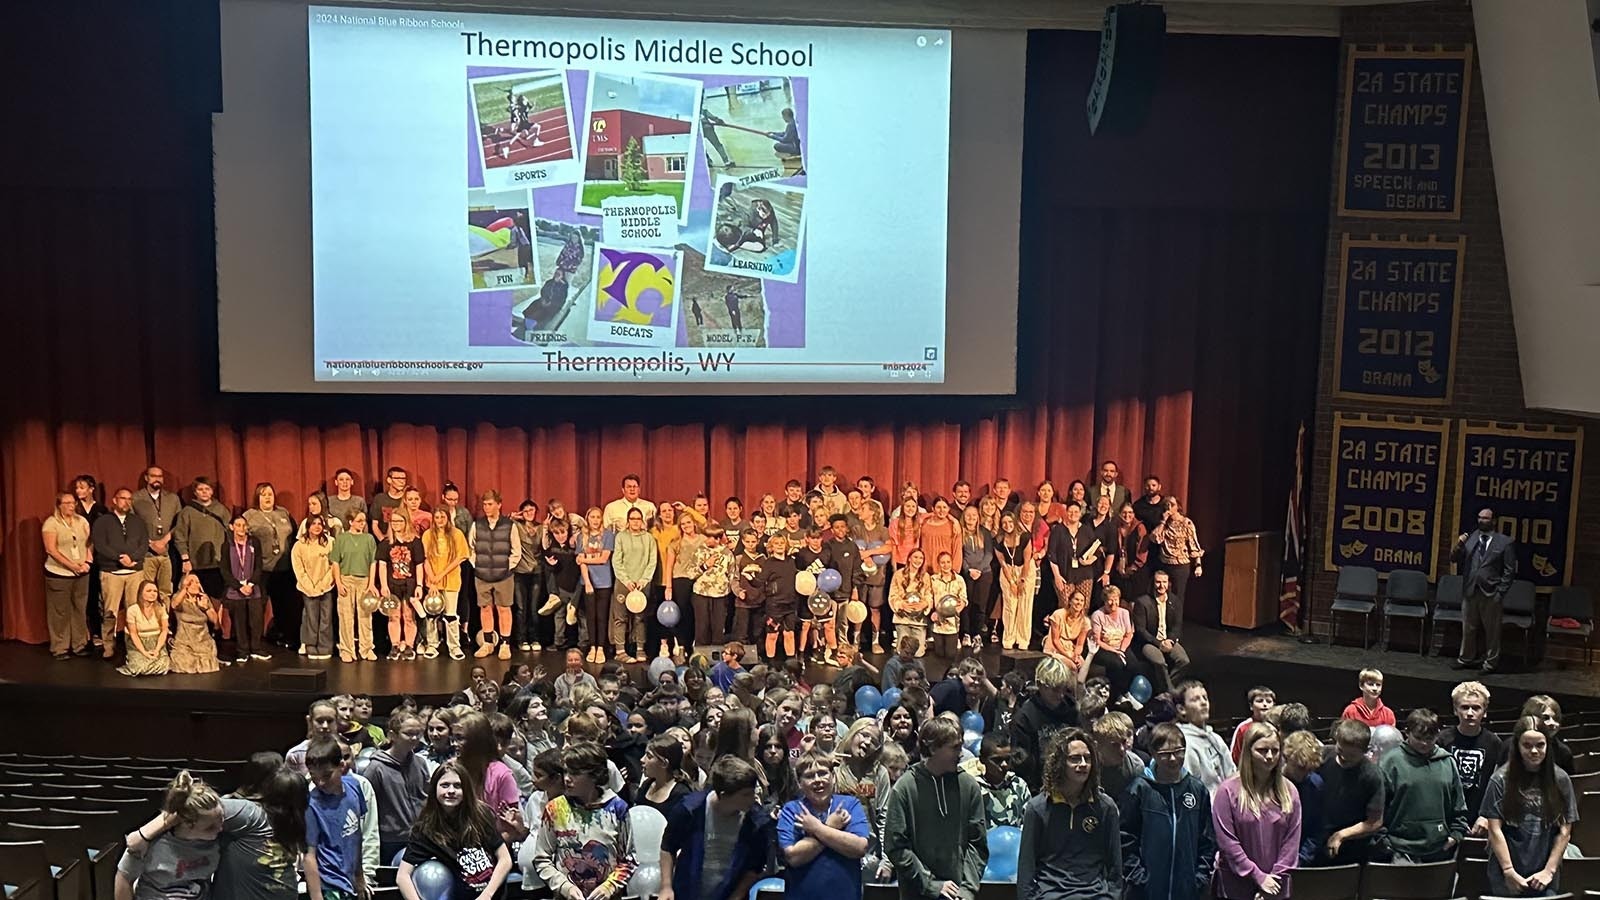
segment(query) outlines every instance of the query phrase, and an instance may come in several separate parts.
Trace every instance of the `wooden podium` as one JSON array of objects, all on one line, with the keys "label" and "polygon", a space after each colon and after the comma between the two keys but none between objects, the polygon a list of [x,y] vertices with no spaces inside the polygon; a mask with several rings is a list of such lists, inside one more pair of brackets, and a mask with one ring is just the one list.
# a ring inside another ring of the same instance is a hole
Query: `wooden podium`
[{"label": "wooden podium", "polygon": [[1277,621],[1278,616],[1282,554],[1282,534],[1277,532],[1257,532],[1231,536],[1226,539],[1221,624],[1226,627],[1252,630]]}]

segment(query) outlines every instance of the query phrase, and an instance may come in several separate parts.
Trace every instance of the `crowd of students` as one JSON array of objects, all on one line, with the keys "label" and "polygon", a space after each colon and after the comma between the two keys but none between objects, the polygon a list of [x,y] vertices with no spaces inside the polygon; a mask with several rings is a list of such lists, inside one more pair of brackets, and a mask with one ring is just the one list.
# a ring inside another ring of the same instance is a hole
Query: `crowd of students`
[{"label": "crowd of students", "polygon": [[[931,681],[913,636],[882,669],[850,648],[833,683],[810,684],[800,660],[769,666],[733,641],[716,664],[696,653],[681,667],[660,660],[647,674],[610,660],[595,673],[576,648],[555,676],[515,663],[496,681],[480,664],[449,703],[428,709],[405,697],[379,726],[369,698],[340,696],[312,703],[303,742],[252,757],[238,793],[226,797],[183,774],[173,783],[163,814],[132,833],[121,872],[134,897],[202,896],[178,883],[235,885],[225,896],[291,899],[299,870],[312,900],[362,897],[381,865],[397,865],[401,895],[418,900],[418,868],[436,860],[449,871],[455,897],[542,895],[588,900],[655,894],[666,898],[740,898],[762,877],[781,877],[787,894],[828,900],[861,895],[865,883],[895,884],[906,900],[972,900],[984,875],[994,828],[1020,828],[1016,879],[1022,900],[1218,897],[1239,900],[1289,896],[1295,869],[1363,862],[1423,863],[1454,858],[1469,834],[1487,839],[1486,877],[1496,891],[1512,897],[1554,893],[1577,812],[1559,706],[1548,695],[1528,699],[1505,742],[1484,725],[1490,690],[1471,680],[1451,691],[1454,726],[1422,707],[1399,719],[1383,702],[1381,672],[1359,672],[1360,694],[1323,739],[1312,732],[1310,710],[1259,686],[1248,693],[1251,716],[1222,734],[1212,728],[1207,687],[1190,679],[1145,705],[1138,728],[1098,676],[1081,685],[1061,660],[1042,657],[1030,679],[1015,670],[996,680],[969,654]],[[895,692],[874,712],[876,686]]]},{"label": "crowd of students", "polygon": [[797,479],[751,505],[730,496],[715,511],[705,496],[659,503],[643,499],[638,475],[623,477],[620,497],[579,512],[559,499],[522,501],[513,512],[496,490],[481,491],[475,505],[447,482],[430,510],[405,468],[389,467],[382,489],[367,498],[348,468],[308,493],[299,519],[282,506],[274,484],[258,483],[247,507],[229,507],[210,478],[196,477],[181,498],[160,466],[146,468],[137,488],[117,487],[102,507],[95,477],[79,476],[41,526],[50,650],[59,659],[96,652],[111,661],[123,637],[125,675],[192,673],[270,659],[276,648],[295,649],[312,661],[394,660],[497,655],[578,647],[588,663],[645,662],[654,654],[684,658],[730,638],[747,643],[769,661],[798,657],[833,665],[844,645],[882,654],[907,637],[946,660],[983,645],[1041,650],[1068,663],[1082,683],[1099,666],[1119,696],[1138,672],[1169,690],[1190,661],[1181,643],[1184,585],[1204,569],[1194,524],[1153,475],[1136,500],[1122,484],[1116,462],[1106,461],[1090,484],[1075,479],[1061,495],[1045,480],[1027,497],[999,477],[980,496],[965,479],[938,496],[907,482],[886,509],[870,475],[847,484],[827,465],[809,490]]}]

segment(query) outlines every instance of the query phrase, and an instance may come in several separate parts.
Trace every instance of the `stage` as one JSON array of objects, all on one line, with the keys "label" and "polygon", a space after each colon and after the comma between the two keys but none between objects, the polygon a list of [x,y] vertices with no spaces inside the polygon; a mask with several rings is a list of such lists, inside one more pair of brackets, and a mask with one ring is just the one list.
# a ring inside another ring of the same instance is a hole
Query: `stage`
[{"label": "stage", "polygon": [[[512,661],[441,658],[406,662],[313,663],[282,650],[270,660],[225,667],[215,674],[130,678],[117,674],[112,664],[97,657],[54,662],[44,646],[0,642],[0,706],[11,712],[11,726],[0,732],[0,751],[79,752],[112,734],[119,753],[165,755],[173,753],[175,738],[189,757],[238,758],[258,749],[288,747],[303,737],[305,708],[316,697],[345,692],[370,694],[380,715],[407,693],[423,704],[438,703],[467,684],[471,667],[481,662],[497,682],[511,664],[542,664],[551,678],[563,667],[562,653],[514,654]],[[1213,724],[1236,722],[1245,713],[1245,691],[1259,683],[1275,688],[1279,701],[1307,703],[1314,716],[1336,716],[1357,693],[1356,671],[1374,665],[1386,673],[1385,700],[1399,712],[1425,704],[1449,719],[1449,689],[1470,674],[1449,669],[1449,656],[1418,658],[1413,648],[1363,652],[1359,646],[1305,645],[1288,636],[1229,632],[1189,625],[1183,638],[1194,662],[1189,674],[1206,682],[1212,702]],[[1487,678],[1496,709],[1516,705],[1532,693],[1552,693],[1567,710],[1600,708],[1596,674],[1580,668],[1558,670],[1547,666],[1536,672],[1503,672]],[[271,672],[288,668],[319,668],[326,673],[322,691],[282,689],[269,684]],[[1039,654],[1007,654],[991,649],[983,657],[992,675],[1019,664],[1030,669]],[[812,666],[809,674],[814,683],[831,682],[836,669]],[[943,674],[944,662],[930,657],[923,661],[934,679]],[[645,665],[627,667],[642,682]],[[880,666],[887,656],[871,657]]]}]

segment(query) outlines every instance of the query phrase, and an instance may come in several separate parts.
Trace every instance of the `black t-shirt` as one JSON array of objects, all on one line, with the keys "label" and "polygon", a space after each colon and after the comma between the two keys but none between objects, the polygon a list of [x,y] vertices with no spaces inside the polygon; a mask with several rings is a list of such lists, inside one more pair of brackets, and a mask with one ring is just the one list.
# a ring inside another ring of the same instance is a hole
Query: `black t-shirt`
[{"label": "black t-shirt", "polygon": [[424,552],[420,539],[414,538],[408,541],[383,541],[378,544],[378,563],[387,568],[387,579],[392,593],[402,587],[408,592],[414,588],[418,577],[418,570],[424,561]]},{"label": "black t-shirt", "polygon": [[1322,810],[1328,834],[1366,821],[1373,812],[1381,813],[1385,805],[1383,780],[1375,764],[1364,759],[1356,766],[1348,769],[1341,766],[1336,759],[1330,758],[1318,769],[1323,781]]},{"label": "black t-shirt", "polygon": [[497,833],[492,831],[484,841],[453,851],[415,833],[408,839],[403,858],[414,867],[430,860],[437,860],[449,867],[459,880],[469,886],[480,890],[488,884],[492,877],[499,849],[504,843]]},{"label": "black t-shirt", "polygon": [[1502,754],[1502,740],[1487,728],[1481,728],[1478,734],[1471,737],[1458,733],[1456,726],[1447,726],[1440,734],[1438,744],[1454,757],[1465,796],[1470,817],[1476,818],[1489,780]]}]

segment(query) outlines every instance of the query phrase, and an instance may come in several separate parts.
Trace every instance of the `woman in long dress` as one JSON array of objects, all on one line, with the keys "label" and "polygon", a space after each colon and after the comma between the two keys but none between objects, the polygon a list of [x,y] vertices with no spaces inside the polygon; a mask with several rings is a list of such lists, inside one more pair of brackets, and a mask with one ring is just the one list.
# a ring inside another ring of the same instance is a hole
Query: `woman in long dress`
[{"label": "woman in long dress", "polygon": [[217,672],[219,668],[217,647],[211,631],[219,612],[215,602],[204,593],[197,575],[191,573],[183,577],[178,594],[173,595],[172,606],[178,623],[170,654],[171,672],[185,674],[201,674]]},{"label": "woman in long dress", "polygon": [[137,594],[137,602],[127,610],[125,630],[127,635],[125,663],[116,670],[126,676],[159,675],[167,674],[170,666],[167,645],[169,630],[167,609],[162,603],[157,586],[153,581],[142,581]]}]

